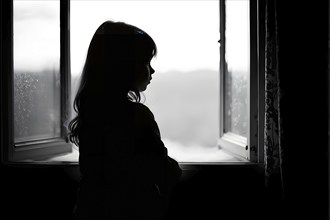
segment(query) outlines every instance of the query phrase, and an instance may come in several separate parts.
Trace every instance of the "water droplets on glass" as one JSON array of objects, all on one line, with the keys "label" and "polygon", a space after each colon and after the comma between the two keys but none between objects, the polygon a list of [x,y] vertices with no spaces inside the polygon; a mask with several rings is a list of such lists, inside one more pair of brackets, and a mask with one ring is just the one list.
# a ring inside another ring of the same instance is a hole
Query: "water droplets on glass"
[{"label": "water droplets on glass", "polygon": [[59,137],[61,133],[60,118],[60,74],[59,70],[60,48],[60,18],[59,20],[60,6],[59,1],[14,1],[14,132],[15,142],[28,141],[32,140]]}]

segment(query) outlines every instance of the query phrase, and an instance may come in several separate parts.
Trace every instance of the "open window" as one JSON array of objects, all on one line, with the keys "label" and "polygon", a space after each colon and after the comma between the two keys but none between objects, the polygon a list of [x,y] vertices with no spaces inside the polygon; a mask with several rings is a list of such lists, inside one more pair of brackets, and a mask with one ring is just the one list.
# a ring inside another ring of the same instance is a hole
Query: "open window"
[{"label": "open window", "polygon": [[[258,1],[230,1],[226,0],[212,1],[68,1],[61,0],[46,1],[12,1],[1,2],[1,15],[2,21],[1,44],[1,104],[2,108],[1,121],[2,160],[8,162],[44,160],[73,152],[65,161],[77,162],[78,154],[73,145],[66,139],[68,122],[73,116],[72,102],[76,92],[89,43],[97,27],[106,20],[123,21],[141,27],[154,38],[159,50],[158,56],[151,62],[155,70],[154,80],[145,93],[144,103],[152,110],[159,125],[164,142],[170,155],[182,163],[195,163],[251,161],[259,163],[262,153],[258,143],[262,143],[262,109],[260,104],[262,87],[262,81],[258,59],[262,55],[258,39]],[[56,161],[61,161],[65,157],[56,157]]]},{"label": "open window", "polygon": [[69,93],[70,78],[69,69],[69,2],[60,0],[48,1],[14,1],[1,1],[1,24],[2,28],[1,35],[1,115],[1,133],[2,161],[9,163],[44,159],[48,157],[71,152],[72,146],[66,141],[67,131],[64,125],[68,119],[70,109],[69,104],[70,100]]},{"label": "open window", "polygon": [[220,28],[221,38],[219,42],[221,44],[220,49],[221,56],[220,57],[220,130],[219,147],[241,158],[256,162],[259,154],[258,149],[258,130],[261,124],[258,117],[260,109],[258,109],[259,86],[259,82],[258,41],[258,28],[257,1],[240,1],[220,0]]},{"label": "open window", "polygon": [[[101,1],[97,2],[87,1],[71,1],[71,41],[72,87],[74,91],[78,81],[90,39],[99,24],[106,20],[122,21],[133,24],[143,29],[152,36],[157,45],[159,53],[151,63],[156,72],[151,83],[145,93],[145,98],[144,102],[153,112],[161,130],[162,139],[168,149],[169,154],[181,163],[243,161],[258,161],[259,121],[258,115],[259,81],[257,25],[257,1],[242,0],[238,1]],[[219,48],[219,37],[221,43]]]}]

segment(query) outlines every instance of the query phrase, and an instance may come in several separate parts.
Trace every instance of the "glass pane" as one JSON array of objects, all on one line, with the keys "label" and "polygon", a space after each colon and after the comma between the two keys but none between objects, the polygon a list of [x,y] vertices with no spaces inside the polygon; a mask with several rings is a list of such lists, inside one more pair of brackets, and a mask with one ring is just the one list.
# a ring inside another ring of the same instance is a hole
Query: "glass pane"
[{"label": "glass pane", "polygon": [[231,132],[246,137],[248,133],[248,93],[249,65],[249,8],[249,1],[241,0],[236,1],[226,1],[226,24],[225,39],[226,37],[225,46],[225,53],[226,69],[224,79],[225,94],[224,95],[224,132]]},{"label": "glass pane", "polygon": [[123,21],[138,26],[147,32],[156,42],[158,49],[158,55],[151,63],[156,72],[151,83],[145,93],[145,103],[154,114],[160,128],[163,141],[168,149],[169,155],[181,162],[188,162],[219,161],[227,158],[218,150],[217,143],[219,129],[219,48],[219,1],[196,1],[71,1],[71,59],[73,91],[76,91],[77,81],[81,72],[89,43],[94,32],[99,25],[106,20]]},{"label": "glass pane", "polygon": [[60,55],[60,6],[59,1],[14,1],[14,130],[15,142],[26,141],[37,139],[50,138],[60,136],[61,131],[60,126],[60,75],[59,71]]}]

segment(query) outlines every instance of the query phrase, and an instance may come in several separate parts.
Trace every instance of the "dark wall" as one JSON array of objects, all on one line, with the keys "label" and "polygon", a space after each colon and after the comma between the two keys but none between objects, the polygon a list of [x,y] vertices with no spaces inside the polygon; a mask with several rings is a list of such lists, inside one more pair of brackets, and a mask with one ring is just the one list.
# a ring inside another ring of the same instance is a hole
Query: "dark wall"
[{"label": "dark wall", "polygon": [[1,165],[0,181],[1,183],[1,204],[0,216],[12,219],[70,219],[75,200],[75,194],[77,186],[77,183],[70,178],[66,173],[63,168],[57,167],[52,167],[26,168]]},{"label": "dark wall", "polygon": [[266,205],[267,201],[267,193],[264,187],[264,180],[262,170],[257,167],[233,165],[235,166],[211,166],[206,166],[190,178],[185,181],[180,182],[175,189],[172,199],[172,203],[170,207],[167,219],[223,219],[227,220],[252,219],[258,220],[265,219],[277,219],[275,218],[265,218],[268,209]]},{"label": "dark wall", "polygon": [[[209,219],[212,217],[219,217],[219,219],[239,219],[256,216],[254,219],[264,219],[261,214],[266,207],[263,206],[266,198],[263,186],[264,181],[261,171],[255,167],[233,166],[206,166],[198,172],[194,171],[194,175],[181,181],[177,186],[174,191],[167,219]],[[33,219],[37,220],[46,219],[70,219],[75,201],[76,191],[78,186],[76,182],[70,177],[65,169],[60,167],[36,168],[24,168],[1,166],[1,199],[4,203],[1,206],[1,216],[9,216],[13,219]]]}]

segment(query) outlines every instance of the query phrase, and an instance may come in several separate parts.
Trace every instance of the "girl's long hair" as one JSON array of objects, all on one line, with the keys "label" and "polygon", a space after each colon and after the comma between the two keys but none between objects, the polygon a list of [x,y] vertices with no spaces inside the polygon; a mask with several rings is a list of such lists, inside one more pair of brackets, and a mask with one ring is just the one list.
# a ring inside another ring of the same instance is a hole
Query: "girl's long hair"
[{"label": "girl's long hair", "polygon": [[140,102],[141,97],[140,92],[133,87],[134,80],[138,77],[135,73],[134,66],[137,62],[149,62],[157,54],[157,48],[155,43],[151,37],[144,31],[134,26],[121,22],[106,21],[97,29],[93,37],[89,46],[85,63],[82,73],[79,87],[75,97],[73,106],[76,116],[70,122],[68,126],[69,130],[69,140],[79,147],[79,134],[83,125],[88,123],[88,125],[102,123],[101,119],[95,121],[95,115],[107,114],[103,110],[104,104],[109,102],[114,103],[128,100],[136,102]]}]

